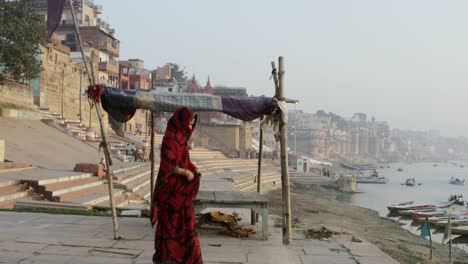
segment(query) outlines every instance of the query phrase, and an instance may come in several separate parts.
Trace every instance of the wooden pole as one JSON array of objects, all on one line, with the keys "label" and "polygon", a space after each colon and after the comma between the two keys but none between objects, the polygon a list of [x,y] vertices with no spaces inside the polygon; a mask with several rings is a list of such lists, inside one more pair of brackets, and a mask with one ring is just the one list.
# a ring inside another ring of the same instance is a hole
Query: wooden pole
[{"label": "wooden pole", "polygon": [[449,247],[449,264],[452,264],[453,263],[452,256],[452,249],[451,232],[451,216],[449,213],[448,218],[448,231]]},{"label": "wooden pole", "polygon": [[[260,193],[261,191],[261,184],[262,168],[263,150],[263,130],[260,125],[259,145],[259,151],[258,164],[257,183],[257,192]],[[263,121],[263,116],[260,121],[261,124],[262,119]]]},{"label": "wooden pole", "polygon": [[[260,195],[261,191],[261,181],[262,169],[263,149],[263,130],[260,125],[259,146],[258,168],[257,179],[257,191]],[[258,222],[258,214],[256,213],[252,210],[251,213],[251,223],[255,223]],[[263,115],[260,119],[260,124],[261,124],[262,119],[263,121]],[[264,220],[262,219],[262,221],[266,221]]]},{"label": "wooden pole", "polygon": [[[432,239],[430,230],[429,228],[429,233],[430,249],[430,263],[432,264],[433,262],[433,252]],[[427,218],[426,216],[426,221],[428,221]]]},{"label": "wooden pole", "polygon": [[81,92],[82,84],[82,80],[83,72],[81,66],[80,68],[80,76],[79,93],[79,110],[80,122],[80,126],[82,122],[82,96]]},{"label": "wooden pole", "polygon": [[155,141],[155,120],[154,113],[155,112],[151,111],[151,141],[150,145],[151,167],[151,178],[150,182],[151,186],[151,205],[153,201],[154,192],[155,176],[154,172],[155,168],[155,147],[154,149]]},{"label": "wooden pole", "polygon": [[[95,106],[100,126],[102,142],[101,143],[105,155],[107,168],[106,172],[108,180],[109,197],[111,206],[114,236],[116,240],[120,239],[119,232],[119,227],[117,219],[117,215],[115,205],[113,194],[113,182],[112,161],[109,147],[107,143],[102,119],[102,115],[100,105],[96,103]],[[93,85],[96,81],[93,67],[91,61],[91,71],[90,71],[86,62],[86,57],[84,53],[83,43],[81,37],[79,30],[75,13],[72,0],[68,0],[69,3],[74,23],[75,31],[77,35],[83,61],[86,71],[90,85]]]},{"label": "wooden pole", "polygon": [[[287,120],[283,114],[282,116],[280,126],[280,131],[281,135],[280,139],[281,153],[281,168],[282,190],[284,203],[283,208],[283,244],[286,245],[290,244],[291,240],[291,214],[290,191],[290,186],[288,172],[288,155],[287,146],[288,148],[287,139]],[[284,76],[285,72],[284,67],[284,59],[281,55],[279,58],[279,72],[278,77],[279,81],[277,99],[284,102],[285,99],[284,94]]]}]

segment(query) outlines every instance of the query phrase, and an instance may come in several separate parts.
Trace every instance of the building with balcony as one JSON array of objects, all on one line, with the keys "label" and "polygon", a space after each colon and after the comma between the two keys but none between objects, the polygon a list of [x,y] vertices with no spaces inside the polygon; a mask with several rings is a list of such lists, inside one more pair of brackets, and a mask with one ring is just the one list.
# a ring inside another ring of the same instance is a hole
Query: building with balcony
[{"label": "building with balcony", "polygon": [[[84,45],[95,49],[99,51],[99,58],[100,60],[98,69],[99,71],[98,82],[108,85],[117,86],[119,82],[119,69],[118,58],[120,51],[120,41],[114,37],[115,32],[106,21],[100,18],[102,11],[102,6],[97,5],[91,0],[72,0],[80,32]],[[75,27],[68,0],[65,4],[60,23],[55,31],[59,36],[61,43],[70,48],[70,52],[80,52],[80,48],[75,31]],[[29,0],[36,12],[43,16],[46,21],[48,0]]]}]

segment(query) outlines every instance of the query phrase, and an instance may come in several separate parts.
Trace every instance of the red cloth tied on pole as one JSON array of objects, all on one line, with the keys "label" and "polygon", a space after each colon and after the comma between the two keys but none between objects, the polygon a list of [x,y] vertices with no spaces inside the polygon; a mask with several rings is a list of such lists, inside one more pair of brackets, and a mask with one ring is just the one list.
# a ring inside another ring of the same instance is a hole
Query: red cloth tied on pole
[{"label": "red cloth tied on pole", "polygon": [[99,103],[104,90],[104,85],[100,84],[95,84],[97,85],[89,85],[87,93],[89,98]]}]

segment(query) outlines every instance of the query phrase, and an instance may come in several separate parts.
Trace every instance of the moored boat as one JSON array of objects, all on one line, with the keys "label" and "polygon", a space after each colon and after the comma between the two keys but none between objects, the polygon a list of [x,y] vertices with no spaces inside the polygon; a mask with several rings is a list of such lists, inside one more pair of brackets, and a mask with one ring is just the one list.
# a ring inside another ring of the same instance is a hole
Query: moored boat
[{"label": "moored boat", "polygon": [[468,226],[463,226],[461,227],[455,227],[451,228],[451,233],[457,235],[468,236]]},{"label": "moored boat", "polygon": [[369,175],[371,176],[353,176],[352,178],[356,180],[357,183],[376,184],[386,184],[390,180],[382,176],[379,176],[378,172],[376,170],[372,170],[374,171]]},{"label": "moored boat", "polygon": [[406,180],[404,184],[407,186],[415,186],[416,184],[416,183],[414,178],[410,178]]},{"label": "moored boat", "polygon": [[451,202],[447,202],[432,204],[413,204],[413,202],[393,205],[387,206],[387,209],[391,212],[396,212],[400,213],[401,211],[418,210],[424,210],[431,209],[433,210],[437,208],[447,208],[454,204],[454,201],[449,201]]},{"label": "moored boat", "polygon": [[450,184],[459,185],[465,185],[465,179],[461,180],[462,179],[452,177],[449,181]]},{"label": "moored boat", "polygon": [[[458,220],[451,220],[451,225],[454,226],[468,226],[468,219],[462,219]],[[445,221],[438,221],[434,223],[435,226],[440,227],[444,227],[448,224],[448,220],[443,220]]]},{"label": "moored boat", "polygon": [[[446,210],[442,210],[424,211],[416,211],[411,213],[411,218],[413,219],[424,218],[429,217],[427,218],[434,217],[438,217],[447,216],[450,214],[452,214],[460,210],[460,207],[453,207],[455,208],[450,208]],[[449,219],[444,219],[447,220]]]}]

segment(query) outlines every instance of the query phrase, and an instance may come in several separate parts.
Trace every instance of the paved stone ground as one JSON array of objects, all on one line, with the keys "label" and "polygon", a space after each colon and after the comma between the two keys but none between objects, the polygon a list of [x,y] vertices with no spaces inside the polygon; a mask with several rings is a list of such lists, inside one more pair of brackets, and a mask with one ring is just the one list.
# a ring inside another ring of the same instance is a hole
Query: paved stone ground
[{"label": "paved stone ground", "polygon": [[[117,241],[113,240],[112,225],[111,219],[107,217],[97,217],[5,212],[0,212],[0,263],[133,263],[138,264],[151,263],[153,251],[153,231],[147,218],[119,218],[121,240]],[[344,235],[328,241],[321,241],[305,239],[300,231],[295,231],[292,245],[286,247],[281,245],[281,230],[272,226],[270,236],[268,241],[259,240],[260,231],[253,238],[243,239],[227,237],[219,234],[219,229],[215,227],[201,230],[201,240],[204,262],[209,263],[314,263],[360,264],[371,263],[392,264],[396,262],[373,245],[365,242],[350,242],[351,238]]]}]

